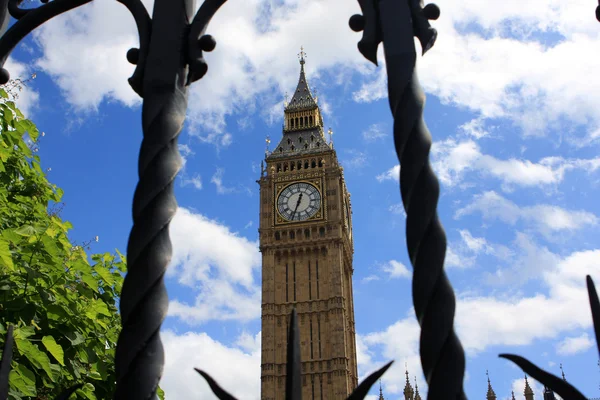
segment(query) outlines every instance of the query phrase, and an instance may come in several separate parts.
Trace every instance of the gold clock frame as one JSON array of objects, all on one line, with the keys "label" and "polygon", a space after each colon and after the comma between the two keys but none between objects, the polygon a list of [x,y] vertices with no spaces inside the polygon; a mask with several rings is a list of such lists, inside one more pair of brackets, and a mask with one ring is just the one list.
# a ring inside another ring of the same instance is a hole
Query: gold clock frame
[{"label": "gold clock frame", "polygon": [[[326,211],[325,202],[326,200],[323,194],[322,186],[323,182],[322,178],[308,178],[310,179],[292,180],[275,184],[275,188],[273,200],[274,221],[274,225],[283,225],[307,223],[317,221],[321,221],[325,219],[325,209]],[[320,208],[314,216],[302,221],[290,221],[281,216],[277,207],[277,203],[279,196],[284,189],[293,184],[297,184],[298,183],[306,183],[315,187],[319,193],[321,200]]]}]

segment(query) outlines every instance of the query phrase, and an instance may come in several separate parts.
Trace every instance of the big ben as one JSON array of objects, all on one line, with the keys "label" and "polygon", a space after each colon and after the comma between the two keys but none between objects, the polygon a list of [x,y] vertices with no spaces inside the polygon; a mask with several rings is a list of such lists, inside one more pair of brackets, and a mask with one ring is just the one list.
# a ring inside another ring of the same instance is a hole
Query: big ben
[{"label": "big ben", "polygon": [[301,50],[299,82],[290,101],[285,103],[282,140],[266,156],[260,179],[260,220],[259,237],[262,256],[262,315],[261,400],[283,400],[285,391],[287,333],[290,313],[294,307],[297,311],[302,365],[302,395],[304,399],[329,400],[346,398],[358,384],[352,280],[353,266],[352,217],[350,198],[343,173],[331,141],[327,143],[323,126],[323,119],[316,98],[312,94],[305,76],[305,53]]}]

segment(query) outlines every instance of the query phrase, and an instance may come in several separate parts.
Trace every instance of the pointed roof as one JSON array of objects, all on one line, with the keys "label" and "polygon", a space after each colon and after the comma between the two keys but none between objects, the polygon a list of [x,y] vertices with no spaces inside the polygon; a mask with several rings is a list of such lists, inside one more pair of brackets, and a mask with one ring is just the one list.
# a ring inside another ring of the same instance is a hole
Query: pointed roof
[{"label": "pointed roof", "polygon": [[531,398],[532,399],[534,394],[533,391],[528,382],[527,376],[525,374],[525,385],[524,394],[526,398],[527,399]]},{"label": "pointed roof", "polygon": [[324,135],[322,117],[315,98],[311,94],[305,75],[304,68],[306,54],[302,48],[299,54],[301,69],[297,88],[290,102],[286,101],[284,112],[285,115],[293,114],[297,111],[307,110],[314,113],[315,121],[307,126],[303,126],[288,128],[284,128],[282,138],[272,151],[267,150],[266,159],[284,158],[290,156],[302,156],[331,150],[331,146],[328,144]]},{"label": "pointed roof", "polygon": [[379,400],[384,400],[384,398],[382,392],[381,380],[378,382],[380,383],[379,394]]},{"label": "pointed roof", "polygon": [[302,109],[313,108],[317,107],[317,103],[310,90],[305,74],[304,67],[306,54],[301,46],[301,51],[299,54],[301,69],[297,87],[290,101],[286,104],[285,111],[296,111]]},{"label": "pointed roof", "polygon": [[512,399],[510,400],[516,400],[515,397],[514,391],[511,391],[512,395]]},{"label": "pointed roof", "polygon": [[486,399],[489,400],[495,400],[496,398],[495,392],[494,391],[491,385],[491,381],[490,380],[488,371],[486,370],[487,379],[488,383],[488,387]]},{"label": "pointed roof", "polygon": [[567,382],[563,368],[562,363],[560,363],[560,368],[562,376],[564,382]]},{"label": "pointed roof", "polygon": [[406,369],[405,375],[406,373],[406,382],[403,393],[404,393],[405,397],[405,398],[409,399],[408,398],[412,399],[414,392],[409,380],[409,373],[407,369]]},{"label": "pointed roof", "polygon": [[416,378],[416,375],[415,377],[415,396],[414,400],[422,400],[418,390],[418,386]]}]

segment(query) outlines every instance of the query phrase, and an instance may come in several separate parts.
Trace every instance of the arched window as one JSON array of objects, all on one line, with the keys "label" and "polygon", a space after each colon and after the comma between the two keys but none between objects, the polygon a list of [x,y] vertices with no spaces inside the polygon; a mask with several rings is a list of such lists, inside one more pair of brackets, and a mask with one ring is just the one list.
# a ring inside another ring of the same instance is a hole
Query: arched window
[{"label": "arched window", "polygon": [[302,169],[302,163],[303,162],[299,161],[297,163],[297,168],[298,170]]},{"label": "arched window", "polygon": [[310,116],[309,119],[309,123],[312,127],[313,123],[313,116]]},{"label": "arched window", "polygon": [[[293,151],[295,150],[295,146],[293,144],[291,147],[292,152]],[[293,171],[293,164],[292,162],[291,168]]]},{"label": "arched window", "polygon": [[280,234],[281,233],[277,232],[275,234],[275,240],[279,240],[281,239]]},{"label": "arched window", "polygon": [[280,147],[279,150],[281,154],[283,151],[283,147]]},{"label": "arched window", "polygon": [[312,168],[315,168],[316,167],[316,163],[315,160],[312,160],[311,165]]},{"label": "arched window", "polygon": [[281,164],[277,164],[277,172],[281,172],[282,166]]},{"label": "arched window", "polygon": [[288,167],[287,163],[284,163],[283,168],[283,170],[285,173],[288,169]]},{"label": "arched window", "polygon": [[[292,172],[295,168],[295,164],[292,162],[290,165],[290,169]],[[294,148],[292,145],[292,150],[294,150]]]},{"label": "arched window", "polygon": [[313,136],[315,135],[311,135],[311,142],[313,142],[315,137]]},{"label": "arched window", "polygon": [[320,227],[319,229],[319,233],[320,237],[324,237],[325,235],[325,229],[324,227]]},{"label": "arched window", "polygon": [[287,143],[288,145],[292,142],[291,141],[288,137]]},{"label": "arched window", "polygon": [[302,143],[302,139],[301,135],[298,139],[298,142],[301,143]]},{"label": "arched window", "polygon": [[322,167],[323,166],[322,161],[324,160],[319,160],[318,165],[320,167]]},{"label": "arched window", "polygon": [[294,231],[290,231],[289,234],[290,239],[295,239],[295,233]]},{"label": "arched window", "polygon": [[[305,169],[308,169],[309,167],[309,162],[307,161],[305,161],[304,166]],[[309,146],[307,144],[306,143],[305,147]]]},{"label": "arched window", "polygon": [[305,125],[308,125],[308,117],[306,116],[304,117],[305,121]]},{"label": "arched window", "polygon": [[305,229],[304,232],[304,234],[305,238],[309,238],[310,236],[310,231],[309,229]]},{"label": "arched window", "polygon": [[295,118],[295,126],[297,129],[298,125],[298,118]]}]

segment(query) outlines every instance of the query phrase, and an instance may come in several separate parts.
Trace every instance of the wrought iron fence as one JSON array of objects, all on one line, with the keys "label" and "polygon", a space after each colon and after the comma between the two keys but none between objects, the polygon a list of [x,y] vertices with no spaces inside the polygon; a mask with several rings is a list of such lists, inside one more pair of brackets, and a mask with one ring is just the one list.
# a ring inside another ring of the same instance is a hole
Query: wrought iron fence
[{"label": "wrought iron fence", "polygon": [[[202,53],[212,51],[216,44],[213,37],[205,33],[211,18],[227,0],[205,0],[192,18],[196,0],[155,0],[152,19],[140,0],[117,0],[130,10],[138,28],[140,47],[127,51],[127,60],[137,66],[129,82],[134,91],[143,98],[142,115],[143,140],[139,156],[139,181],[135,191],[133,205],[133,223],[127,250],[128,270],[121,293],[120,308],[122,327],[117,346],[115,361],[117,387],[113,399],[142,400],[155,398],[164,363],[164,352],[159,333],[161,325],[167,313],[168,299],[164,283],[164,275],[172,254],[168,228],[177,208],[172,184],[182,165],[176,142],[187,110],[187,86],[205,76],[208,67]],[[440,9],[432,3],[424,6],[421,0],[358,0],[362,14],[350,17],[350,29],[363,32],[357,48],[365,58],[377,65],[377,47],[383,43],[388,81],[389,102],[394,121],[393,133],[396,151],[401,164],[400,193],[407,216],[406,229],[407,248],[414,271],[412,283],[414,307],[420,327],[420,356],[428,387],[428,400],[449,399],[466,399],[463,387],[465,355],[454,329],[455,295],[443,268],[446,249],[446,235],[437,215],[439,184],[429,161],[431,137],[423,119],[425,97],[418,80],[415,65],[417,55],[413,37],[418,37],[424,55],[435,43],[437,33],[428,22],[440,16]],[[28,9],[20,8],[21,0],[0,0],[0,66],[3,66],[12,50],[24,37],[49,19],[94,0],[40,0],[44,4]],[[287,356],[286,399],[301,399],[300,373],[301,369],[296,310],[290,316]],[[584,400],[584,396],[569,384],[515,354],[499,355],[514,362],[530,375],[565,399]],[[0,369],[0,400],[8,397],[8,381],[13,344],[11,325],[5,339]],[[600,304],[592,279],[588,275],[587,284],[597,344],[600,337]],[[392,361],[366,378],[347,399],[363,399],[371,387],[390,366]],[[196,369],[206,380],[218,399],[235,399],[204,371]],[[65,400],[82,385],[76,385],[63,392],[56,400]],[[0,85],[9,81],[9,74],[3,67],[0,71]],[[600,22],[600,0],[595,15]],[[17,21],[8,28],[11,15]]]}]

